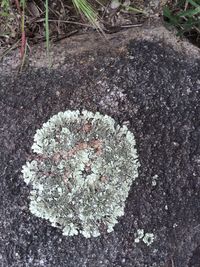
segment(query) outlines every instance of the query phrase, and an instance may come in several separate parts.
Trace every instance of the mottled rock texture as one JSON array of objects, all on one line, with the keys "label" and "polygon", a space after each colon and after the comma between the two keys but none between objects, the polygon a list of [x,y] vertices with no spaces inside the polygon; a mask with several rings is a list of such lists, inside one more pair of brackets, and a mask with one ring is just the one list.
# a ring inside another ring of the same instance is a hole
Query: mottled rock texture
[{"label": "mottled rock texture", "polygon": [[[97,35],[72,37],[52,48],[52,68],[48,69],[45,59],[44,47],[36,47],[30,59],[30,65],[21,74],[15,72],[18,64],[17,52],[7,58],[1,63],[0,84],[0,180],[0,267],[7,267],[114,267],[198,267],[200,260],[200,98],[200,63],[198,51],[187,43],[180,42],[160,26],[159,28],[132,30],[108,36],[108,42]],[[28,209],[28,201],[29,190],[21,176],[21,168],[27,159],[36,129],[40,128],[51,116],[67,109],[85,109],[110,115],[120,124],[126,123],[135,136],[141,165],[138,178],[131,190],[126,203],[125,214],[114,228],[114,232],[96,238],[86,239],[82,236],[68,237],[62,235],[61,231],[53,227],[47,222],[32,215]],[[148,233],[153,233],[155,237],[154,242],[148,247],[143,241],[134,243],[138,229],[143,229]]]}]

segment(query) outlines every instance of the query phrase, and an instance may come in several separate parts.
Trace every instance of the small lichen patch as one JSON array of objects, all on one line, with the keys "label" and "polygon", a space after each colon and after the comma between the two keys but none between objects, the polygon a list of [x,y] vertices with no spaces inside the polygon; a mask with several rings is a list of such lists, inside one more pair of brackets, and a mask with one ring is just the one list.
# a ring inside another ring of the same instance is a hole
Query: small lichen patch
[{"label": "small lichen patch", "polygon": [[152,179],[152,186],[155,187],[157,185],[158,175],[157,174],[153,176]]},{"label": "small lichen patch", "polygon": [[125,125],[121,127],[110,116],[84,111],[66,111],[59,113],[51,118],[48,122],[44,123],[41,129],[37,130],[32,147],[34,154],[31,161],[27,161],[22,170],[24,181],[31,186],[30,205],[30,211],[37,216],[49,220],[53,226],[61,228],[64,235],[74,236],[81,232],[86,238],[99,236],[104,231],[111,232],[119,217],[124,214],[125,201],[133,181],[137,178],[139,165],[137,152],[135,146],[135,138]]},{"label": "small lichen patch", "polygon": [[136,234],[135,243],[139,243],[140,241],[144,236],[144,229],[138,229]]},{"label": "small lichen patch", "polygon": [[148,246],[152,244],[155,238],[154,234],[152,233],[145,233],[144,229],[137,229],[137,231],[135,235],[135,243],[139,243],[141,240]]},{"label": "small lichen patch", "polygon": [[146,233],[142,240],[143,240],[144,243],[148,246],[152,244],[155,238],[153,233]]}]

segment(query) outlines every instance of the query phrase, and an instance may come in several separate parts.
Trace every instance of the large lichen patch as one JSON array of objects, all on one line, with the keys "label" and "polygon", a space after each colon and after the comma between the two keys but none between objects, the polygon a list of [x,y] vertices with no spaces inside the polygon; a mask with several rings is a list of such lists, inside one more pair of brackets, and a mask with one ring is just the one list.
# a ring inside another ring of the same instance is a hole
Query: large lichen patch
[{"label": "large lichen patch", "polygon": [[125,201],[133,181],[138,177],[138,163],[134,136],[126,126],[119,126],[110,116],[84,111],[66,111],[61,112],[54,116],[37,131],[34,137],[34,143],[32,147],[34,154],[31,161],[27,161],[22,170],[24,180],[27,184],[32,186],[30,200],[30,211],[37,216],[49,220],[53,226],[61,228],[64,235],[77,235],[80,231],[85,237],[98,236],[105,231],[109,232],[113,231],[113,227],[117,222],[117,218],[124,214]]}]

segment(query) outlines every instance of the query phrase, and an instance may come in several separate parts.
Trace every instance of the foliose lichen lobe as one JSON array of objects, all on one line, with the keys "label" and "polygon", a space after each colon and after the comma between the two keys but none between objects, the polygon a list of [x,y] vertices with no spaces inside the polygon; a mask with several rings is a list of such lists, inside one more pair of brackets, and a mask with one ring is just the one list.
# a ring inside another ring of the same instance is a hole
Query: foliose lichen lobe
[{"label": "foliose lichen lobe", "polygon": [[24,181],[31,186],[30,201],[30,211],[37,216],[49,220],[53,226],[61,228],[64,235],[75,235],[81,232],[86,238],[99,236],[103,228],[108,232],[113,231],[113,227],[117,222],[117,218],[124,214],[125,201],[127,197],[133,181],[137,178],[139,165],[134,136],[126,126],[120,126],[109,116],[100,114],[99,112],[94,113],[87,111],[67,111],[59,113],[50,118],[48,122],[44,123],[41,129],[38,129],[34,137],[34,143],[32,147],[34,154],[32,161],[27,161],[22,170]]}]

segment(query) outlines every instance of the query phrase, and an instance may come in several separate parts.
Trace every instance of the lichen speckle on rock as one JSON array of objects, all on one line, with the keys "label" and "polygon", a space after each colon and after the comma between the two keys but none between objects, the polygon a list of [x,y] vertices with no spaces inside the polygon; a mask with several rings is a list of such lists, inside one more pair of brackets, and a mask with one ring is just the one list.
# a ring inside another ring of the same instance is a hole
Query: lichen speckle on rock
[{"label": "lichen speckle on rock", "polygon": [[72,236],[81,233],[87,238],[99,236],[104,231],[109,232],[113,231],[113,227],[117,222],[117,218],[124,214],[125,201],[133,181],[137,178],[139,165],[134,136],[126,126],[120,126],[110,117],[106,115],[102,115],[98,112],[94,113],[86,111],[71,111],[67,110],[54,116],[37,131],[34,137],[34,143],[32,147],[34,154],[31,161],[27,161],[22,170],[24,181],[32,187],[30,198],[30,211],[35,215],[49,220],[53,226],[61,228],[64,235]]},{"label": "lichen speckle on rock", "polygon": [[155,238],[154,234],[152,233],[145,233],[144,229],[137,229],[137,231],[135,235],[135,243],[139,243],[141,240],[148,246],[152,244]]}]

